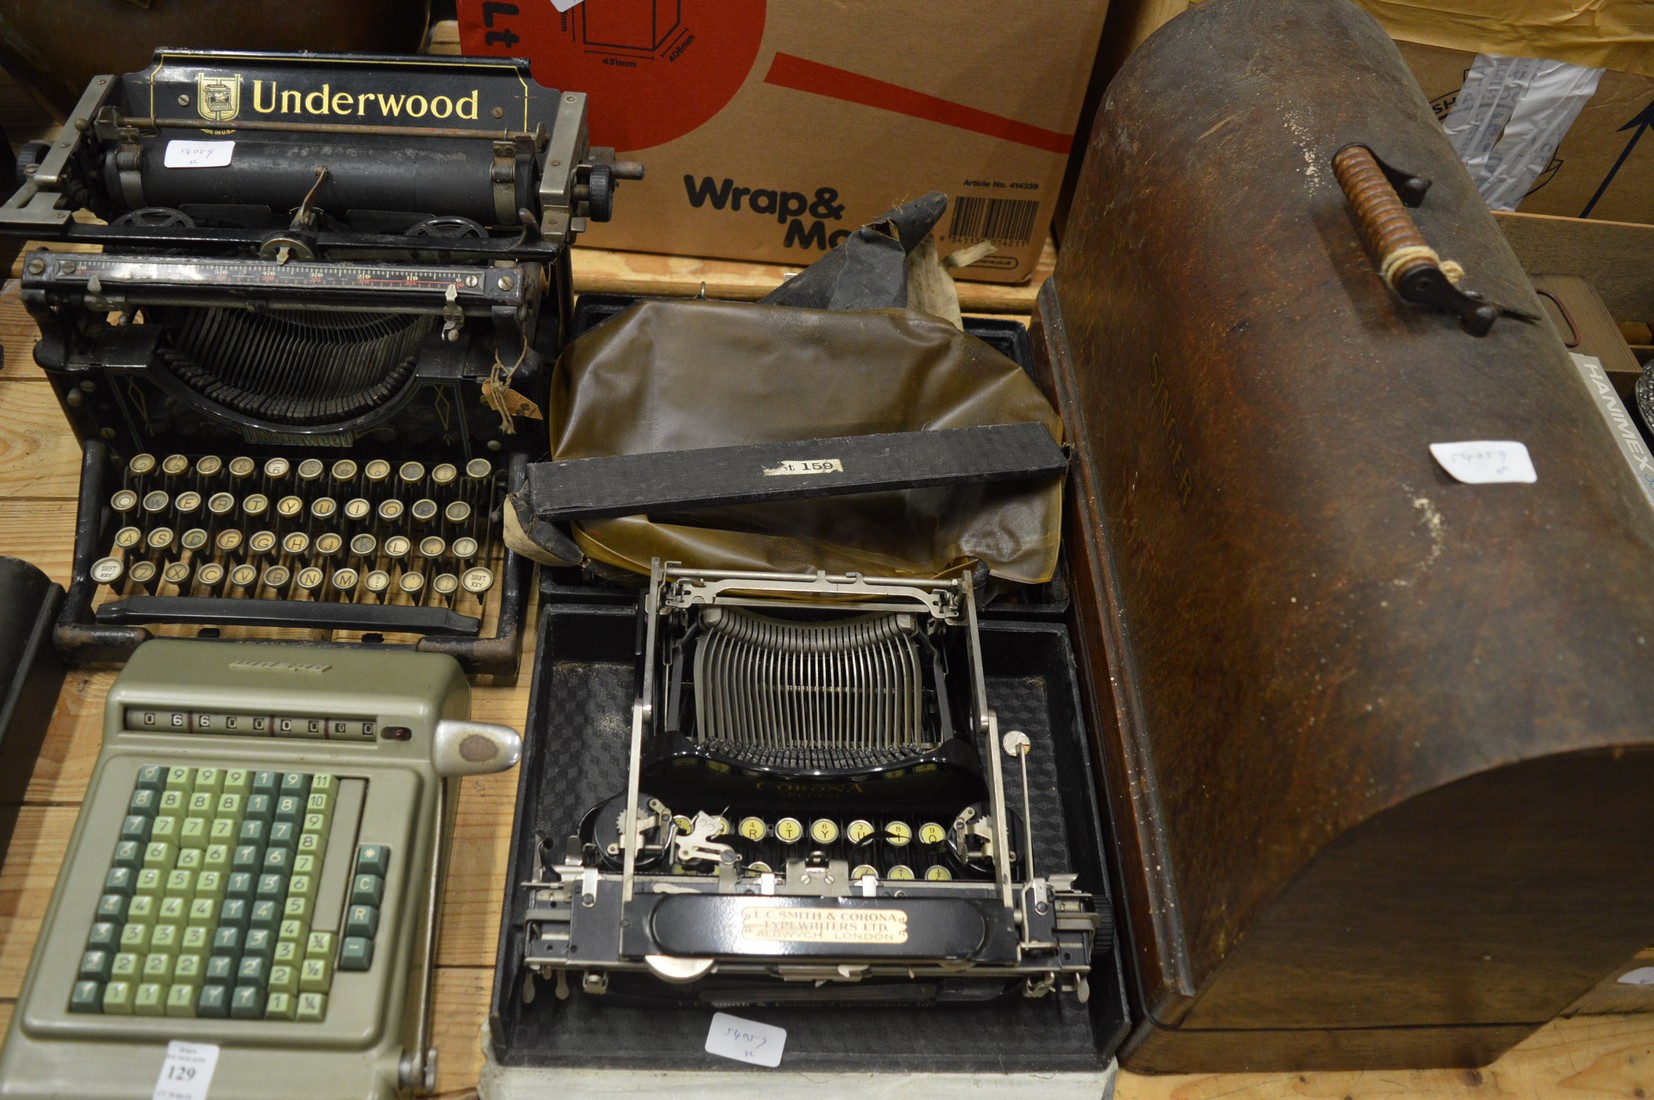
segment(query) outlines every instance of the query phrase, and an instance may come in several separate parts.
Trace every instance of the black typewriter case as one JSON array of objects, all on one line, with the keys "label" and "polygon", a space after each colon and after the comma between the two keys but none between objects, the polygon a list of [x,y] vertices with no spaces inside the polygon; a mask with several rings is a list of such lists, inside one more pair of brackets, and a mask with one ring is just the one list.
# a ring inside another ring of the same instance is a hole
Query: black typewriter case
[{"label": "black typewriter case", "polygon": [[[624,789],[639,645],[636,604],[628,605],[542,603],[537,645],[491,1006],[489,1040],[494,1060],[504,1067],[624,1070],[736,1069],[738,1064],[704,1052],[714,1006],[639,1006],[585,994],[573,980],[569,999],[557,1000],[553,984],[524,973],[522,925],[528,895],[518,885],[533,878],[537,836],[560,839],[576,831],[582,814],[599,801]],[[1113,938],[1093,959],[1088,1003],[1081,1005],[1071,993],[941,1007],[873,1006],[733,1008],[732,1012],[787,1029],[785,1068],[796,1072],[925,1073],[1079,1073],[1103,1071],[1126,1032],[1128,1020],[1120,947]],[[1058,795],[1060,778],[1094,775],[1071,646],[1064,625],[986,615],[979,626],[987,691],[1003,729],[1022,729],[1031,738],[1030,795],[1041,846],[1035,851],[1040,867],[1073,871],[1101,909],[1112,905],[1104,852],[1108,850],[1094,784],[1068,782]]]},{"label": "black typewriter case", "polygon": [[[614,583],[573,567],[556,568],[541,566],[538,573],[541,605],[554,602],[593,603],[606,605],[635,604],[645,578],[628,578],[632,584]],[[1007,617],[1052,622],[1064,622],[1070,601],[1066,560],[1059,556],[1056,575],[1041,585],[1012,586],[1015,590],[994,594],[988,609]],[[1025,324],[1011,319],[964,317],[964,331],[1012,360],[1032,377],[1030,340]],[[577,298],[569,331],[572,340],[625,311],[642,297],[590,292]]]}]

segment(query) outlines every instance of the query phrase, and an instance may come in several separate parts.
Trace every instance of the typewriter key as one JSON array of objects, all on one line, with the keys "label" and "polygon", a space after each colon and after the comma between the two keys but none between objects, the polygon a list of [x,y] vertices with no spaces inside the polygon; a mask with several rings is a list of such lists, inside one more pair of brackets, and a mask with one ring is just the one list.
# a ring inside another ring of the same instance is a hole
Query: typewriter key
[{"label": "typewriter key", "polygon": [[238,456],[231,459],[227,468],[232,479],[243,480],[252,476],[256,471],[257,465],[252,458],[245,456]]},{"label": "typewriter key", "polygon": [[250,552],[261,555],[271,553],[277,545],[277,538],[272,532],[261,530],[254,533],[247,538],[247,546]]},{"label": "typewriter key", "polygon": [[193,553],[207,547],[210,536],[204,528],[191,528],[180,536],[179,543],[182,549]]},{"label": "typewriter key", "polygon": [[249,518],[258,518],[264,516],[269,510],[269,498],[261,493],[253,493],[244,498],[242,502],[242,513]]},{"label": "typewriter key", "polygon": [[363,477],[370,483],[377,484],[386,480],[391,475],[391,466],[389,462],[382,460],[371,460],[363,468]]},{"label": "typewriter key", "polygon": [[354,536],[351,540],[350,547],[353,554],[363,557],[371,557],[376,553],[378,546],[377,540],[373,535],[364,533]]},{"label": "typewriter key", "polygon": [[143,533],[139,528],[132,526],[126,526],[121,528],[115,533],[113,541],[114,548],[122,550],[129,550],[141,544],[143,540]]},{"label": "typewriter key", "polygon": [[187,564],[180,562],[171,562],[166,565],[162,573],[163,580],[167,583],[176,586],[183,586],[189,579],[192,570]]},{"label": "typewriter key", "polygon": [[230,492],[217,492],[207,499],[207,509],[210,514],[221,517],[229,514],[235,509],[236,499]]},{"label": "typewriter key", "polygon": [[320,590],[326,579],[326,575],[322,569],[314,566],[308,566],[299,570],[294,581],[300,589],[308,593],[314,594]]},{"label": "typewriter key", "polygon": [[166,457],[161,463],[162,472],[169,477],[178,477],[187,473],[190,467],[190,463],[187,457],[181,454],[173,454]]},{"label": "typewriter key", "polygon": [[312,458],[301,461],[296,469],[298,479],[303,482],[313,482],[321,478],[325,471],[325,464],[320,460]]},{"label": "typewriter key", "polygon": [[244,591],[251,587],[257,579],[258,573],[256,567],[250,564],[241,564],[234,567],[229,574],[232,588],[238,591]]},{"label": "typewriter key", "polygon": [[891,867],[886,877],[892,880],[910,880],[914,879],[914,873],[911,868],[903,864],[898,864]]},{"label": "typewriter key", "polygon": [[422,522],[428,522],[438,515],[439,507],[435,501],[428,498],[422,498],[417,500],[410,506],[409,513],[416,520]]},{"label": "typewriter key", "polygon": [[90,576],[97,583],[103,585],[113,585],[121,578],[125,570],[121,560],[113,557],[105,557],[95,562],[90,569]]},{"label": "typewriter key", "polygon": [[491,570],[484,567],[475,567],[466,571],[461,578],[461,585],[467,592],[480,596],[491,588],[494,582],[494,576]]},{"label": "typewriter key", "polygon": [[813,820],[810,827],[811,838],[818,844],[826,845],[831,844],[839,838],[839,825],[831,819],[822,818]]},{"label": "typewriter key", "polygon": [[768,834],[768,827],[766,822],[761,818],[754,816],[744,817],[738,824],[738,834],[747,840],[755,842],[764,839]]},{"label": "typewriter key", "polygon": [[304,555],[310,549],[310,536],[304,531],[292,531],[283,536],[281,543],[283,551],[288,554],[296,556]]},{"label": "typewriter key", "polygon": [[174,501],[174,508],[181,514],[192,514],[200,509],[202,502],[202,496],[196,491],[186,491],[178,494]]},{"label": "typewriter key", "polygon": [[458,478],[458,470],[452,463],[442,463],[432,468],[430,476],[434,486],[445,487],[452,484]]},{"label": "typewriter key", "polygon": [[197,581],[205,588],[209,590],[216,590],[224,581],[226,574],[226,568],[219,562],[207,562],[201,566],[197,572]]},{"label": "typewriter key", "polygon": [[756,860],[746,865],[745,870],[747,874],[755,875],[768,874],[773,873],[769,864],[761,860]]},{"label": "typewriter key", "polygon": [[927,846],[939,846],[946,840],[946,831],[940,824],[933,822],[925,822],[920,826],[918,837],[921,844]]},{"label": "typewriter key", "polygon": [[912,829],[907,823],[898,820],[889,822],[885,825],[884,838],[887,844],[898,847],[907,845],[912,840]]},{"label": "typewriter key", "polygon": [[314,519],[322,521],[331,520],[337,512],[337,504],[333,497],[322,496],[312,500],[310,507],[310,514]]},{"label": "typewriter key", "polygon": [[475,557],[478,551],[478,544],[476,539],[467,536],[455,539],[451,545],[450,550],[453,557],[461,561],[465,561]]},{"label": "typewriter key", "polygon": [[425,586],[425,580],[422,574],[416,571],[409,571],[401,574],[398,580],[398,586],[402,592],[411,598],[418,598]]},{"label": "typewriter key", "polygon": [[224,465],[223,461],[220,457],[213,455],[206,455],[197,460],[195,467],[195,471],[198,477],[205,478],[212,478],[217,476],[223,471]]},{"label": "typewriter key", "polygon": [[472,514],[471,506],[466,501],[452,501],[444,509],[444,517],[449,523],[458,524],[466,522]]},{"label": "typewriter key", "polygon": [[363,587],[369,592],[376,595],[382,594],[389,588],[391,581],[389,574],[382,570],[371,570],[362,579]]},{"label": "typewriter key", "polygon": [[938,864],[929,866],[926,870],[924,874],[925,879],[929,881],[951,881],[953,877],[952,873],[947,867]]},{"label": "typewriter key", "polygon": [[426,474],[425,466],[417,461],[408,461],[403,464],[398,471],[398,477],[401,482],[408,485],[413,485],[423,481]]},{"label": "typewriter key", "polygon": [[489,478],[494,470],[488,459],[478,457],[471,460],[467,463],[465,471],[467,478],[473,481],[480,481]]},{"label": "typewriter key", "polygon": [[451,597],[456,593],[459,587],[459,579],[454,573],[442,573],[434,577],[431,583],[432,590],[440,596],[445,597]]},{"label": "typewriter key", "polygon": [[359,575],[356,569],[345,567],[335,571],[332,576],[332,584],[335,589],[342,594],[348,595],[354,591],[359,581]]},{"label": "typewriter key", "polygon": [[851,844],[860,846],[872,840],[876,832],[875,828],[872,823],[864,819],[854,819],[846,826],[845,833],[847,838]]},{"label": "typewriter key", "polygon": [[394,522],[402,517],[405,509],[403,504],[399,499],[389,498],[380,502],[377,511],[378,518],[385,523]]},{"label": "typewriter key", "polygon": [[130,476],[137,477],[143,477],[154,471],[157,465],[157,461],[153,455],[148,453],[141,453],[132,457],[129,461],[127,471]]},{"label": "typewriter key", "polygon": [[440,558],[446,550],[446,541],[437,536],[428,536],[420,541],[418,545],[420,556],[429,559]]},{"label": "typewriter key", "polygon": [[154,563],[147,561],[139,561],[132,564],[128,572],[129,579],[137,585],[146,589],[152,584],[158,572],[158,568]]},{"label": "typewriter key", "polygon": [[277,501],[276,508],[277,514],[284,519],[291,519],[301,516],[305,510],[305,505],[303,499],[296,495],[287,495],[282,497]]},{"label": "typewriter key", "polygon": [[330,557],[339,552],[343,546],[343,538],[339,534],[331,532],[325,532],[315,537],[313,548],[316,553],[324,557]]},{"label": "typewriter key", "polygon": [[403,535],[394,535],[386,538],[383,545],[384,551],[387,557],[398,560],[404,559],[410,554],[412,545],[410,539]]},{"label": "typewriter key", "polygon": [[797,819],[790,817],[783,817],[776,822],[773,830],[776,838],[787,844],[793,844],[800,840],[804,834],[803,825]]},{"label": "typewriter key", "polygon": [[679,814],[673,817],[673,823],[678,832],[686,834],[690,833],[694,827],[694,822],[686,815]]},{"label": "typewriter key", "polygon": [[372,513],[372,505],[365,498],[353,498],[344,505],[344,515],[351,520],[358,521],[368,518]]},{"label": "typewriter key", "polygon": [[110,500],[110,506],[113,511],[124,514],[134,511],[139,506],[139,495],[131,489],[122,489],[113,494]]},{"label": "typewriter key", "polygon": [[223,553],[232,553],[241,546],[244,540],[243,532],[239,529],[233,528],[228,528],[220,531],[215,537],[214,544],[216,549]]},{"label": "typewriter key", "polygon": [[146,536],[146,546],[153,551],[158,551],[170,548],[174,542],[175,534],[172,528],[162,526],[151,529]]},{"label": "typewriter key", "polygon": [[729,822],[727,818],[722,816],[717,816],[712,819],[714,826],[710,834],[713,837],[721,837],[729,834],[731,830]]},{"label": "typewriter key", "polygon": [[358,464],[354,460],[342,459],[335,462],[331,470],[331,477],[336,482],[350,482],[356,478],[359,470]]},{"label": "typewriter key", "polygon": [[873,866],[866,864],[860,864],[855,867],[851,873],[852,880],[859,881],[866,878],[877,878],[877,870]]},{"label": "typewriter key", "polygon": [[262,574],[262,583],[264,587],[280,595],[284,593],[291,579],[291,571],[285,566],[278,564],[267,567]]},{"label": "typewriter key", "polygon": [[291,470],[291,462],[285,457],[277,456],[266,460],[263,470],[265,477],[272,481],[277,481],[286,477]]},{"label": "typewriter key", "polygon": [[164,491],[157,490],[147,493],[143,498],[142,505],[145,512],[153,515],[163,512],[167,509],[170,503],[170,496]]}]

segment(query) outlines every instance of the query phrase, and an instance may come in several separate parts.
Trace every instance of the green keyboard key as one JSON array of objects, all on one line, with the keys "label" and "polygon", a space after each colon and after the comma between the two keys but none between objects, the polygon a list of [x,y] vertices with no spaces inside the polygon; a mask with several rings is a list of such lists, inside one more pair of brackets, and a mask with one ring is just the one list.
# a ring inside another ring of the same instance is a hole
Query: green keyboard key
[{"label": "green keyboard key", "polygon": [[262,863],[263,850],[261,846],[252,844],[240,844],[232,852],[232,873],[239,872],[246,872],[254,875],[259,874]]},{"label": "green keyboard key", "polygon": [[145,868],[139,871],[135,879],[135,893],[139,896],[157,897],[162,893],[165,882],[166,872],[158,868]]},{"label": "green keyboard key", "polygon": [[357,875],[368,874],[384,877],[387,873],[391,854],[389,849],[382,845],[362,845],[357,849],[356,864]]},{"label": "green keyboard key", "polygon": [[271,847],[266,853],[263,868],[264,874],[277,874],[286,879],[291,873],[291,864],[294,857],[291,851],[277,847]]},{"label": "green keyboard key", "polygon": [[293,876],[315,876],[319,874],[320,864],[320,856],[302,851],[295,856],[293,867]]},{"label": "green keyboard key", "polygon": [[210,897],[198,896],[195,900],[191,901],[186,918],[186,922],[189,927],[210,928],[216,926],[219,907],[219,902]]},{"label": "green keyboard key", "polygon": [[300,942],[304,940],[308,932],[308,926],[302,921],[284,919],[280,924],[278,939],[284,941]]},{"label": "green keyboard key", "polygon": [[243,899],[236,898],[227,900],[220,906],[219,926],[232,926],[245,929],[248,925],[250,918],[250,904]]},{"label": "green keyboard key", "polygon": [[77,981],[73,987],[69,1009],[73,1013],[97,1013],[102,1011],[103,985],[99,982],[91,980]]},{"label": "green keyboard key", "polygon": [[121,951],[127,953],[142,954],[147,953],[153,926],[146,924],[137,924],[129,923],[122,929],[119,942]]},{"label": "green keyboard key", "polygon": [[325,1015],[327,998],[325,993],[315,992],[301,992],[298,997],[298,1003],[296,1018],[299,1022],[321,1022]]},{"label": "green keyboard key", "polygon": [[182,848],[197,850],[204,849],[208,842],[208,836],[210,824],[207,819],[200,817],[190,817],[185,819],[180,828],[178,842]]},{"label": "green keyboard key", "polygon": [[153,952],[145,958],[140,970],[140,979],[144,982],[168,984],[175,964],[175,957]]},{"label": "green keyboard key", "polygon": [[292,1021],[295,1017],[296,1007],[292,995],[286,992],[271,992],[266,1001],[266,1018],[270,1019]]},{"label": "green keyboard key", "polygon": [[328,958],[306,958],[299,969],[299,988],[301,993],[326,993],[330,987],[332,974],[332,960]]},{"label": "green keyboard key", "polygon": [[272,993],[293,994],[297,992],[298,976],[298,968],[294,965],[277,963],[270,968],[268,986]]},{"label": "green keyboard key", "polygon": [[156,922],[165,925],[183,925],[186,921],[191,901],[188,897],[174,894],[162,898],[156,911]]},{"label": "green keyboard key", "polygon": [[264,1017],[265,1007],[265,993],[260,987],[243,985],[235,988],[231,1002],[231,1017],[239,1019],[260,1019]]},{"label": "green keyboard key", "polygon": [[272,957],[272,962],[277,965],[285,965],[294,966],[302,960],[302,956],[299,943],[294,939],[278,939]]},{"label": "green keyboard key", "polygon": [[217,799],[215,816],[220,819],[239,819],[243,812],[243,796],[238,794],[223,794]]},{"label": "green keyboard key", "polygon": [[133,1002],[133,1011],[136,1016],[161,1016],[164,1012],[166,987],[157,983],[144,983],[137,986]]},{"label": "green keyboard key", "polygon": [[165,1011],[165,1016],[179,1018],[192,1018],[196,1015],[197,986],[174,983],[168,990]]},{"label": "green keyboard key", "polygon": [[202,955],[185,954],[179,956],[174,962],[173,971],[171,979],[174,985],[185,985],[193,988],[202,985],[204,977],[205,965]]},{"label": "green keyboard key", "polygon": [[137,789],[133,793],[130,799],[128,808],[129,814],[153,817],[159,811],[160,793],[151,790]]},{"label": "green keyboard key", "polygon": [[196,877],[195,872],[187,869],[177,869],[168,873],[164,884],[164,896],[178,898],[187,901],[194,898]]},{"label": "green keyboard key", "polygon": [[334,953],[335,937],[333,933],[324,931],[313,931],[307,937],[304,954],[307,959],[314,958],[322,958],[331,959]]},{"label": "green keyboard key", "polygon": [[221,926],[214,932],[212,944],[212,953],[214,957],[235,958],[241,953],[242,942],[244,934],[241,928],[233,926]]},{"label": "green keyboard key", "polygon": [[252,771],[245,769],[227,769],[224,773],[223,790],[225,794],[233,794],[246,797],[251,791]]},{"label": "green keyboard key", "polygon": [[110,976],[112,980],[125,981],[134,984],[140,975],[143,960],[141,956],[130,952],[122,952],[115,955],[112,963]]},{"label": "green keyboard key", "polygon": [[252,905],[250,916],[250,926],[255,929],[270,930],[273,934],[281,921],[281,905],[271,900],[259,900]]},{"label": "green keyboard key", "polygon": [[106,876],[104,887],[104,892],[126,896],[131,896],[135,891],[136,871],[128,867],[115,866],[111,869]]},{"label": "green keyboard key", "polygon": [[364,971],[370,969],[373,956],[373,942],[370,938],[347,935],[342,943],[339,965],[341,971]]},{"label": "green keyboard key", "polygon": [[318,857],[324,853],[327,838],[325,832],[311,831],[304,831],[300,836],[296,850],[298,854],[306,854]]},{"label": "green keyboard key", "polygon": [[291,824],[299,822],[304,815],[305,800],[295,796],[287,795],[277,799],[274,819],[277,823],[286,822]]},{"label": "green keyboard key", "polygon": [[236,961],[232,956],[215,955],[206,960],[203,970],[203,980],[206,985],[226,986],[233,983]]},{"label": "green keyboard key", "polygon": [[329,773],[316,773],[311,776],[310,783],[310,791],[312,795],[319,793],[327,794],[331,797],[337,795],[338,789],[338,777]]},{"label": "green keyboard key", "polygon": [[97,949],[112,950],[118,945],[120,926],[114,922],[104,921],[99,921],[94,923],[89,933],[87,944],[88,949]]},{"label": "green keyboard key", "polygon": [[198,871],[202,868],[205,858],[204,844],[200,846],[186,846],[179,851],[175,868],[190,871]]},{"label": "green keyboard key", "polygon": [[229,898],[250,899],[254,896],[255,877],[252,873],[245,871],[233,871],[226,880],[225,896]]},{"label": "green keyboard key", "polygon": [[349,904],[354,906],[358,905],[379,906],[383,899],[384,878],[376,874],[359,874],[352,881]]},{"label": "green keyboard key", "polygon": [[196,875],[195,888],[195,898],[209,898],[215,900],[221,899],[224,895],[226,875],[222,871],[208,869],[200,872]]},{"label": "green keyboard key", "polygon": [[254,796],[262,794],[273,796],[278,793],[281,782],[281,774],[274,771],[261,770],[254,772],[251,789]]},{"label": "green keyboard key", "polygon": [[267,794],[251,794],[245,803],[244,820],[256,820],[268,824],[274,819],[274,796]]},{"label": "green keyboard key", "polygon": [[144,865],[146,869],[153,868],[164,870],[172,869],[176,860],[177,851],[176,846],[170,843],[159,841],[152,841],[146,848]]},{"label": "green keyboard key", "polygon": [[115,867],[128,868],[136,871],[141,868],[144,851],[144,847],[147,842],[147,836],[141,841],[136,838],[124,839],[117,843],[112,862]]},{"label": "green keyboard key", "polygon": [[188,794],[181,790],[169,790],[162,794],[159,805],[160,814],[168,816],[183,817],[187,806]]},{"label": "green keyboard key", "polygon": [[262,846],[267,843],[268,833],[268,825],[264,820],[250,817],[242,822],[237,835],[237,843],[241,845]]},{"label": "green keyboard key", "polygon": [[148,947],[153,956],[157,954],[168,957],[172,957],[178,954],[182,937],[182,926],[172,924],[162,924],[154,928],[150,936]]},{"label": "green keyboard key", "polygon": [[285,897],[287,880],[284,875],[272,873],[266,873],[259,876],[255,895],[258,900],[282,901]]},{"label": "green keyboard key", "polygon": [[143,815],[129,815],[124,818],[119,838],[124,841],[132,841],[140,843],[148,843],[153,826],[153,822],[150,817]]},{"label": "green keyboard key", "polygon": [[278,819],[270,828],[268,842],[271,847],[279,847],[291,850],[296,847],[299,833],[296,823],[289,821],[282,821]]},{"label": "green keyboard key", "polygon": [[176,844],[180,835],[183,819],[180,815],[164,814],[155,819],[151,826],[149,838],[150,842],[164,841],[172,844]]},{"label": "green keyboard key", "polygon": [[196,770],[194,786],[194,791],[198,793],[204,791],[216,795],[222,792],[224,781],[224,775],[221,769],[214,767],[203,767]]},{"label": "green keyboard key", "polygon": [[296,896],[287,898],[284,904],[283,913],[284,919],[299,920],[308,924],[313,915],[314,905],[314,899]]},{"label": "green keyboard key", "polygon": [[225,849],[223,857],[225,864],[223,869],[228,870],[229,851],[239,842],[239,819],[217,818],[211,824],[208,836],[209,850],[213,847],[220,847]]},{"label": "green keyboard key", "polygon": [[242,947],[243,958],[256,957],[268,960],[272,954],[276,943],[275,933],[271,930],[262,928],[254,928],[247,931]]},{"label": "green keyboard key", "polygon": [[222,985],[205,985],[201,988],[197,1003],[197,1015],[206,1018],[225,1018],[228,1014],[228,997],[227,987]]},{"label": "green keyboard key", "polygon": [[347,912],[344,936],[355,937],[372,938],[376,933],[379,921],[379,910],[375,907],[367,905],[352,905]]},{"label": "green keyboard key", "polygon": [[139,768],[135,786],[142,789],[157,791],[161,791],[165,785],[167,768],[159,765],[144,765]]},{"label": "green keyboard key", "polygon": [[296,896],[314,899],[317,886],[317,881],[312,875],[295,873],[288,881],[288,897]]},{"label": "green keyboard key", "polygon": [[161,899],[154,895],[140,895],[131,900],[128,907],[127,918],[127,923],[139,923],[150,924],[156,920]]},{"label": "green keyboard key", "polygon": [[117,923],[124,922],[129,901],[127,897],[117,894],[105,894],[100,899],[96,912],[95,919],[99,921],[108,921]]},{"label": "green keyboard key", "polygon": [[174,766],[167,769],[167,776],[165,784],[165,791],[176,791],[186,794],[193,792],[194,769],[186,766]]},{"label": "green keyboard key", "polygon": [[127,981],[113,981],[104,987],[102,1007],[105,1014],[116,1015],[131,1015],[133,1011],[134,985]]},{"label": "green keyboard key", "polygon": [[307,773],[293,772],[283,774],[279,792],[280,796],[293,796],[301,799],[307,797],[309,791],[310,777]]},{"label": "green keyboard key", "polygon": [[266,958],[249,955],[243,957],[238,964],[236,981],[238,986],[250,985],[262,988],[268,985],[271,966]]},{"label": "green keyboard key", "polygon": [[211,925],[191,925],[184,929],[180,941],[179,950],[182,955],[191,955],[198,958],[204,957],[210,952],[212,937],[216,927]]},{"label": "green keyboard key", "polygon": [[114,958],[112,953],[102,948],[83,952],[78,977],[82,980],[94,980],[100,982],[109,980]]}]

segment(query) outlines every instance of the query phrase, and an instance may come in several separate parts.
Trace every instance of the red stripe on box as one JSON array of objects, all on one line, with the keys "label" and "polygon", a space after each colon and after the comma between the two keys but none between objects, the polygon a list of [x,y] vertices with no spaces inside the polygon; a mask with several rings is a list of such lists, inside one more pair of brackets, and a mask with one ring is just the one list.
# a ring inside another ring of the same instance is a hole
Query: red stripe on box
[{"label": "red stripe on box", "polygon": [[1054,153],[1067,154],[1072,147],[1072,136],[987,112],[846,70],[784,53],[777,53],[765,78],[766,83],[893,112],[1018,143]]}]

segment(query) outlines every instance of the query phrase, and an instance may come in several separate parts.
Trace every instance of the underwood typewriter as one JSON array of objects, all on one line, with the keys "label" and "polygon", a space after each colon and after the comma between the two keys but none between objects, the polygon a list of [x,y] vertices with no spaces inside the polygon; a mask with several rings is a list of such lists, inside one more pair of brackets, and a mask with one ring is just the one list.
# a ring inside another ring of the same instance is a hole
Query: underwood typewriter
[{"label": "underwood typewriter", "polygon": [[236,636],[254,628],[297,628],[307,640],[391,642],[454,655],[473,673],[515,670],[529,568],[496,538],[499,501],[543,449],[548,360],[560,345],[569,311],[568,246],[590,221],[609,218],[616,178],[642,172],[587,144],[584,95],[543,88],[516,61],[160,51],[146,71],[95,78],[56,141],[24,149],[25,184],[0,210],[0,233],[103,248],[101,254],[34,250],[23,259],[22,298],[41,329],[35,353],[84,449],[73,580],[56,634],[60,650],[77,659],[121,658],[155,629]]},{"label": "underwood typewriter", "polygon": [[1108,916],[1063,868],[1034,865],[1040,830],[1054,827],[1030,813],[1029,753],[1052,751],[1019,731],[1002,731],[987,699],[970,582],[698,570],[656,563],[643,603],[641,687],[632,708],[626,788],[589,809],[574,836],[543,836],[521,928],[523,967],[569,997],[571,970],[586,994],[692,1004],[932,1003],[992,1000],[1018,991],[1035,998],[1061,988],[1085,997],[1094,947],[1109,948]]}]

